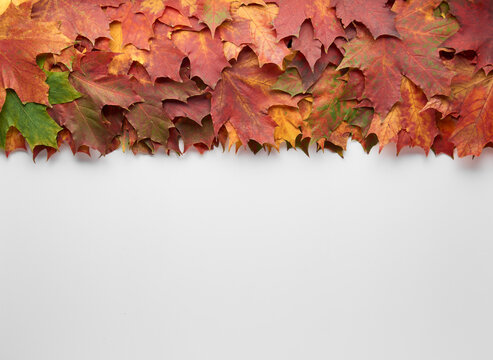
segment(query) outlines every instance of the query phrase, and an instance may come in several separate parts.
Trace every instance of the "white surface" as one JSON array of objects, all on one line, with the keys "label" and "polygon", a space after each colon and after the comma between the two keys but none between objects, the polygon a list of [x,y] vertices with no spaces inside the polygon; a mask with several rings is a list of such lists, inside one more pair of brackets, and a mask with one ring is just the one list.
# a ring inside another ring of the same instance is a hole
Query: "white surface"
[{"label": "white surface", "polygon": [[67,149],[47,163],[40,158],[35,166],[27,154],[15,153],[7,160],[0,155],[1,223],[0,258],[0,360],[328,360],[491,360],[493,356],[493,233],[492,228],[493,150],[478,160],[425,156],[408,152],[395,159],[391,149],[365,156],[359,145],[351,145],[344,161],[332,153],[316,154],[309,158],[295,151],[260,156],[224,154],[217,150],[204,156],[190,154],[184,157],[135,157],[117,152],[93,162],[72,157]]}]

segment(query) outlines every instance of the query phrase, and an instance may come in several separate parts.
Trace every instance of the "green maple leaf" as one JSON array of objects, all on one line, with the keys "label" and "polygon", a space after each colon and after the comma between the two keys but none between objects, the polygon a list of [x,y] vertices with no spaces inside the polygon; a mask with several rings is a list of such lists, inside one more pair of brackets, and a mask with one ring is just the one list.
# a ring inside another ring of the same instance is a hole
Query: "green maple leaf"
[{"label": "green maple leaf", "polygon": [[13,90],[8,89],[6,95],[6,99],[3,107],[0,113],[0,147],[5,148],[6,135],[10,127],[16,127],[26,139],[32,151],[35,146],[41,145],[58,148],[57,139],[57,134],[62,129],[49,115],[46,110],[46,106],[35,103],[28,103],[24,105]]},{"label": "green maple leaf", "polygon": [[53,105],[71,102],[81,97],[82,96],[70,83],[68,79],[69,72],[47,72],[47,77],[46,81],[50,88],[49,91],[49,102]]},{"label": "green maple leaf", "polygon": [[44,66],[46,59],[45,57],[38,57],[37,62],[38,66],[42,69],[46,76],[46,82],[49,86],[49,93],[48,98],[51,105],[61,104],[71,102],[83,96],[70,84],[68,77],[70,73],[68,72],[53,72],[45,70]]}]

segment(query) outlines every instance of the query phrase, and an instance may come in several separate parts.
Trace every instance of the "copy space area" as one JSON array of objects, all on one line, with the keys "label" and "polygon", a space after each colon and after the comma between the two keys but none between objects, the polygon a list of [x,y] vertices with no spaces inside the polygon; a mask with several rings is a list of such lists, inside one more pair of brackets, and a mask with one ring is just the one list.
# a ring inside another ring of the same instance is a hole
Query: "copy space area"
[{"label": "copy space area", "polygon": [[376,148],[367,156],[358,144],[351,144],[343,160],[332,153],[317,153],[308,158],[301,152],[283,150],[280,154],[230,154],[215,150],[203,156],[191,153],[183,157],[135,156],[116,152],[102,159],[74,158],[66,148],[47,163],[40,157],[35,165],[27,154],[15,153],[8,159],[0,157],[2,197],[0,211],[0,359],[11,360],[328,360],[491,360],[493,356],[493,209],[493,151],[487,149],[481,159],[455,159],[406,151],[396,159],[391,148],[378,155]]}]

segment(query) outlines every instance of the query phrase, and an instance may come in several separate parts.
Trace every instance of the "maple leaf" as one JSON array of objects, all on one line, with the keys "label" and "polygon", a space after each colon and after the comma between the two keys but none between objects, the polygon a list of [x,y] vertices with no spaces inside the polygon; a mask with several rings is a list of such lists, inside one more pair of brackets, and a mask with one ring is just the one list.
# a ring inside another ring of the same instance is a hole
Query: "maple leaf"
[{"label": "maple leaf", "polygon": [[132,84],[147,87],[144,91],[134,86],[135,91],[142,94],[150,101],[156,101],[175,100],[183,102],[186,102],[189,97],[203,94],[205,90],[201,90],[197,85],[197,83],[184,77],[183,81],[174,81],[170,79],[159,79],[154,82],[149,75],[143,66],[135,62],[131,69],[130,68],[129,75],[133,76]]},{"label": "maple leaf", "polygon": [[47,79],[46,77],[46,82],[49,86],[49,101],[51,105],[52,105],[70,102],[82,96],[75,88],[73,88],[69,81],[69,72],[54,72],[46,71]]},{"label": "maple leaf", "polygon": [[177,10],[181,13],[185,15],[190,17],[191,16],[197,12],[197,6],[198,8],[197,0],[167,0],[166,3],[167,8],[168,6]]},{"label": "maple leaf", "polygon": [[142,13],[136,12],[132,3],[125,3],[117,8],[107,7],[106,12],[107,16],[113,21],[119,21],[122,25],[123,45],[131,44],[140,49],[145,49],[149,50],[149,40],[153,35],[152,24],[154,23]]},{"label": "maple leaf", "polygon": [[301,27],[299,37],[292,40],[292,46],[293,49],[301,52],[304,56],[308,62],[313,72],[316,62],[320,59],[321,55],[322,43],[314,38],[314,31],[313,27],[309,21],[305,21]]},{"label": "maple leaf", "polygon": [[224,149],[228,148],[229,152],[234,145],[236,153],[243,146],[233,126],[228,122],[220,130],[218,136],[218,140],[221,144]]},{"label": "maple leaf", "polygon": [[[288,69],[295,68],[299,74],[304,92],[308,91],[311,86],[318,80],[329,64],[336,65],[340,64],[342,58],[342,54],[337,48],[332,45],[326,52],[322,52],[321,56],[315,63],[313,70],[310,66],[304,55],[298,52],[291,61],[289,61],[286,65]],[[282,74],[280,80],[283,77]],[[290,80],[294,82],[294,79]]]},{"label": "maple leaf", "polygon": [[73,88],[69,81],[69,72],[67,71],[54,72],[45,70],[45,68],[47,57],[40,57],[37,61],[38,66],[43,70],[46,75],[46,82],[49,86],[49,95],[48,93],[49,103],[52,105],[70,102],[82,96],[78,91]]},{"label": "maple leaf", "polygon": [[274,84],[273,89],[286,92],[294,96],[298,94],[307,93],[314,83],[319,80],[321,76],[329,64],[335,65],[339,64],[342,58],[342,54],[335,47],[331,46],[327,52],[322,52],[321,57],[317,60],[312,68],[309,64],[304,55],[298,52],[294,56],[286,65],[287,69],[281,74],[277,82]]},{"label": "maple leaf", "polygon": [[166,145],[169,134],[169,128],[173,126],[173,124],[164,111],[161,103],[149,102],[144,102],[142,103],[138,103],[132,106],[130,110],[125,116],[135,129],[138,135],[138,139],[150,139],[155,142]]},{"label": "maple leaf", "polygon": [[386,6],[387,0],[333,0],[333,4],[336,8],[337,16],[342,19],[344,26],[347,27],[351,22],[356,21],[364,24],[370,31],[374,38],[384,35],[390,35],[398,37],[400,32],[395,25],[395,14]]},{"label": "maple leaf", "polygon": [[411,147],[417,146],[423,148],[427,155],[438,133],[438,129],[436,123],[436,113],[431,110],[420,111],[426,105],[427,99],[424,93],[418,87],[405,77],[402,81],[401,91],[402,101],[398,106],[400,110],[401,118],[401,123],[403,130],[409,134],[410,142]]},{"label": "maple leaf", "polygon": [[466,97],[473,87],[483,80],[480,76],[475,76],[475,66],[470,61],[463,57],[459,56],[456,56],[451,60],[444,63],[455,74],[451,81],[450,94],[449,96],[443,96],[437,95],[430,98],[423,110],[430,109],[434,109],[440,112],[443,119],[449,115],[457,117],[459,114],[464,101]]},{"label": "maple leaf", "polygon": [[230,12],[230,8],[231,4],[234,0],[197,0],[197,14],[198,18],[208,26],[211,31],[213,38],[217,27],[223,23],[226,19],[232,19]]},{"label": "maple leaf", "polygon": [[164,12],[158,20],[162,23],[167,25],[173,28],[175,27],[180,28],[192,28],[192,21],[186,16],[185,16],[178,10],[168,6],[166,6]]},{"label": "maple leaf", "polygon": [[282,63],[285,56],[289,55],[289,50],[283,42],[279,42],[272,24],[278,13],[279,9],[275,4],[270,3],[264,6],[254,4],[250,5],[242,5],[238,2],[234,2],[231,6],[232,22],[226,22],[217,29],[221,39],[232,43],[238,46],[245,45],[249,45],[258,56],[259,62],[261,66],[267,63],[273,63],[282,67]]},{"label": "maple leaf", "polygon": [[327,138],[343,121],[348,122],[357,115],[355,108],[356,102],[352,101],[346,101],[340,100],[346,85],[346,81],[340,79],[341,75],[333,66],[328,66],[320,78],[315,84],[312,89],[313,101],[313,110],[307,120],[311,128],[311,134],[314,141],[317,141],[322,138]]},{"label": "maple leaf", "polygon": [[438,94],[447,95],[453,74],[440,60],[438,51],[440,44],[457,30],[457,22],[451,18],[433,17],[433,10],[440,0],[415,0],[409,1],[397,0],[393,8],[397,12],[396,25],[402,39],[390,37],[381,37],[375,40],[361,25],[357,27],[357,37],[344,46],[346,53],[338,69],[352,67],[361,69],[365,75],[366,79],[365,95],[374,103],[376,111],[385,115],[400,98],[400,89],[402,74],[407,77],[420,87],[428,97]]},{"label": "maple leaf", "polygon": [[101,109],[104,105],[110,105],[119,106],[126,109],[134,103],[144,100],[135,93],[127,76],[119,75],[117,76],[108,74],[108,65],[116,54],[105,52],[89,52],[78,59],[74,65],[74,71],[70,73],[69,80],[76,90],[84,95],[84,97],[90,98],[97,108]]},{"label": "maple leaf", "polygon": [[49,105],[48,98],[49,87],[45,82],[46,76],[36,63],[36,56],[43,53],[57,53],[70,45],[69,39],[58,30],[54,22],[44,22],[31,20],[29,2],[18,6],[11,4],[0,17],[0,66],[1,70],[0,83],[0,109],[4,102],[6,95],[6,87],[14,90],[23,103],[34,102]]},{"label": "maple leaf", "polygon": [[141,64],[147,64],[149,56],[147,51],[139,49],[131,44],[123,45],[123,35],[122,24],[119,22],[114,22],[110,24],[110,28],[111,40],[104,46],[100,46],[100,50],[108,51],[118,53],[112,60],[108,67],[108,72],[113,75],[127,75],[133,63],[137,62]]},{"label": "maple leaf", "polygon": [[[473,155],[478,156],[486,144],[491,141],[489,111],[491,111],[491,76],[486,76],[483,70],[476,72],[476,68],[468,59],[459,56],[446,63],[456,74],[452,80],[451,87],[451,93],[449,97],[435,96],[429,100],[423,110],[434,109],[440,112],[443,119],[442,124],[448,125],[444,137],[444,143],[440,143],[439,147],[446,149],[441,151],[451,155],[450,142],[457,146],[459,156]],[[454,120],[450,120],[451,116],[460,118],[456,125]]]},{"label": "maple leaf", "polygon": [[187,55],[190,60],[191,66],[191,76],[198,76],[209,86],[214,87],[220,78],[223,69],[230,66],[224,55],[222,42],[216,38],[212,38],[209,30],[206,29],[199,32],[191,31],[181,31],[175,32],[172,36],[172,41],[180,51]]},{"label": "maple leaf", "polygon": [[301,128],[303,125],[303,118],[298,108],[286,106],[274,106],[269,109],[269,114],[276,123],[277,125],[274,132],[275,144],[276,148],[279,149],[280,144],[285,141],[292,145],[294,147],[296,147],[296,139],[301,133]]},{"label": "maple leaf", "polygon": [[[198,18],[208,26],[211,31],[213,37],[214,37],[216,28],[224,22],[224,21],[232,19],[230,11],[231,4],[234,2],[238,2],[238,0],[197,0],[197,5],[196,9],[195,14]],[[266,5],[263,0],[252,0],[248,1],[240,1],[241,4],[251,4]]]},{"label": "maple leaf", "polygon": [[175,126],[181,136],[183,140],[184,146],[184,153],[193,145],[198,151],[202,153],[207,150],[211,149],[215,137],[213,125],[211,119],[209,118],[204,119],[201,124],[186,118],[180,118],[175,124]]},{"label": "maple leaf", "polygon": [[439,133],[436,122],[436,115],[433,109],[421,111],[425,105],[427,101],[426,97],[422,91],[406,77],[402,77],[401,90],[402,101],[396,104],[383,120],[377,113],[373,119],[369,132],[376,134],[380,142],[380,150],[391,141],[397,143],[397,152],[400,152],[403,146],[418,146],[424,149],[427,155],[433,143],[435,138]]},{"label": "maple leaf", "polygon": [[163,106],[165,113],[169,115],[172,118],[185,117],[194,121],[201,125],[203,119],[211,113],[211,102],[209,94],[204,95],[194,96],[189,98],[186,102],[176,101],[166,101]]},{"label": "maple leaf", "polygon": [[36,20],[45,21],[56,21],[61,23],[60,29],[70,40],[75,40],[78,35],[84,36],[94,43],[97,37],[109,37],[109,22],[100,6],[99,1],[93,0],[76,1],[68,0],[41,0],[33,3],[32,14],[32,18]]},{"label": "maple leaf", "polygon": [[227,41],[223,41],[223,48],[225,56],[228,61],[235,60],[237,60],[238,56],[241,51],[245,46],[246,45],[242,45],[238,46],[232,43]]},{"label": "maple leaf", "polygon": [[293,96],[304,93],[305,89],[304,89],[301,77],[297,69],[295,68],[289,68],[281,74],[276,82],[272,87],[273,90],[277,90],[285,92]]},{"label": "maple leaf", "polygon": [[300,28],[305,20],[309,18],[313,24],[315,35],[315,39],[319,40],[327,50],[336,37],[345,37],[345,33],[340,22],[337,18],[333,2],[326,0],[278,0],[279,8],[279,14],[274,20],[274,26],[277,32],[278,40],[290,36],[298,36]]},{"label": "maple leaf", "polygon": [[456,145],[458,154],[461,157],[469,155],[479,156],[486,144],[493,141],[493,123],[492,119],[493,109],[493,74],[486,76],[484,71],[480,70],[473,79],[473,85],[467,89],[467,94],[464,98],[459,114],[460,116],[455,130],[449,140]]},{"label": "maple leaf", "polygon": [[342,152],[347,150],[347,144],[350,137],[354,140],[359,141],[365,148],[365,142],[362,135],[362,129],[357,126],[351,125],[343,121],[335,130],[331,132],[329,138],[328,136],[327,141],[335,147],[336,152],[343,156]]},{"label": "maple leaf", "polygon": [[[58,148],[60,148],[64,144],[68,144],[74,156],[77,152],[84,153],[89,156],[91,156],[89,147],[85,146],[81,146],[78,148],[76,148],[72,135],[68,129],[64,128],[58,134],[57,138]],[[45,148],[47,150],[47,154],[48,160],[53,154],[56,149],[52,148],[46,148],[38,146],[33,151],[33,157],[36,157],[38,155],[36,153],[41,151]]]},{"label": "maple leaf", "polygon": [[144,14],[150,21],[152,23],[161,16],[164,12],[166,4],[166,1],[162,0],[132,0],[133,7],[135,12],[139,12]]},{"label": "maple leaf", "polygon": [[437,125],[439,132],[433,143],[432,149],[436,155],[443,153],[448,155],[453,158],[454,154],[455,145],[450,141],[450,139],[456,127],[456,121],[453,117],[449,116],[445,118],[437,121]]},{"label": "maple leaf", "polygon": [[364,91],[365,85],[365,81],[363,73],[361,71],[353,69],[346,73],[345,77],[346,82],[346,86],[342,95],[341,94],[341,99],[346,100],[361,100]]},{"label": "maple leaf", "polygon": [[26,145],[26,141],[24,137],[15,127],[10,127],[7,132],[5,136],[5,138],[4,149],[6,157],[8,157],[10,153],[11,153],[17,150],[27,150]]},{"label": "maple leaf", "polygon": [[148,139],[160,144],[166,145],[169,134],[169,128],[174,125],[163,109],[163,105],[154,85],[150,82],[142,83],[135,80],[132,83],[134,91],[145,101],[134,104],[126,115],[127,119],[136,131],[137,135],[137,141]]},{"label": "maple leaf", "polygon": [[155,34],[155,38],[151,40],[150,51],[148,61],[144,64],[153,82],[159,77],[167,77],[176,81],[181,81],[180,73],[180,69],[182,62],[186,55],[176,47],[170,38],[168,37],[169,27],[161,23],[157,22],[154,28]]},{"label": "maple leaf", "polygon": [[454,48],[458,52],[469,50],[474,50],[477,54],[478,58],[477,69],[482,68],[489,65],[493,65],[493,2],[490,0],[465,1],[461,0],[450,0],[449,3],[452,14],[458,18],[460,26],[459,31],[446,41],[443,46]]},{"label": "maple leaf", "polygon": [[72,134],[75,149],[79,150],[83,145],[97,150],[102,154],[106,154],[112,150],[112,142],[121,132],[123,115],[120,119],[118,116],[104,116],[98,106],[90,97],[83,97],[69,103],[55,105],[49,112],[59,125],[66,127]]},{"label": "maple leaf", "polygon": [[202,92],[197,86],[195,82],[191,80],[187,80],[182,82],[176,82],[169,79],[164,79],[162,80],[158,80],[155,84],[155,90],[157,95],[159,95],[161,100],[175,100],[183,102],[186,102],[188,98],[198,95],[202,94]]},{"label": "maple leaf", "polygon": [[44,105],[33,103],[28,103],[24,105],[14,91],[8,89],[5,102],[0,113],[0,147],[6,148],[6,139],[8,132],[11,127],[15,127],[27,141],[31,149],[38,145],[42,145],[57,148],[57,134],[61,129],[48,114]]},{"label": "maple leaf", "polygon": [[277,125],[268,114],[268,109],[275,105],[285,105],[296,106],[296,101],[287,94],[270,90],[282,72],[275,66],[270,64],[260,67],[258,59],[253,52],[245,50],[240,53],[237,63],[230,68],[225,69],[222,74],[222,78],[216,87],[212,95],[212,118],[216,134],[223,125],[229,121],[236,130],[239,138],[243,144],[247,144],[249,140],[254,140],[261,144],[274,144],[274,130]]},{"label": "maple leaf", "polygon": [[[142,144],[142,140],[148,139],[155,143],[163,145],[167,148],[170,131],[174,126],[170,118],[177,116],[187,116],[180,114],[170,112],[170,108],[163,107],[162,100],[174,100],[182,105],[190,98],[201,93],[194,82],[190,80],[182,82],[177,82],[167,79],[159,80],[154,84],[143,68],[139,66],[138,71],[133,73],[142,72],[132,81],[133,87],[137,94],[143,98],[145,102],[133,104],[126,116],[132,127],[135,132],[134,141],[137,147],[132,146],[134,151],[142,151],[148,149],[153,150],[151,146]],[[210,113],[210,102],[206,114]],[[200,118],[199,123],[204,116]]]}]

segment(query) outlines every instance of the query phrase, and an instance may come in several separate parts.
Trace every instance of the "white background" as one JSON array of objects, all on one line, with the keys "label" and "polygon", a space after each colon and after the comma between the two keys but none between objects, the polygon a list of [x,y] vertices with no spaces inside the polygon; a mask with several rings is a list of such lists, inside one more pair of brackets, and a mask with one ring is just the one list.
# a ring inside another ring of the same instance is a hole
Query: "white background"
[{"label": "white background", "polygon": [[376,149],[366,156],[357,144],[351,145],[344,160],[332,153],[319,153],[307,158],[303,153],[292,151],[269,155],[229,154],[219,150],[203,155],[136,157],[118,151],[102,159],[87,160],[82,156],[73,157],[67,148],[47,163],[40,157],[35,165],[26,153],[13,153],[8,160],[0,155],[0,360],[347,360],[491,360],[493,356],[493,151],[487,150],[480,159],[456,159],[407,151],[396,158],[391,147],[379,155]]}]

